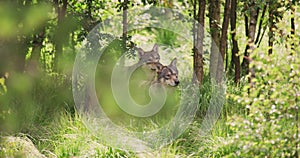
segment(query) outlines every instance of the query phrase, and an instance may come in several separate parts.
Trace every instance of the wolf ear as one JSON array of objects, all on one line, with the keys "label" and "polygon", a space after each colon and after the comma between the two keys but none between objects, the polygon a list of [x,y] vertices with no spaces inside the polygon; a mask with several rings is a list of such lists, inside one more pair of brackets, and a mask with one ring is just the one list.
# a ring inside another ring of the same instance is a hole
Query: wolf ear
[{"label": "wolf ear", "polygon": [[163,65],[161,64],[157,64],[156,67],[158,72],[161,72],[162,68],[163,70]]},{"label": "wolf ear", "polygon": [[137,48],[138,52],[138,57],[141,58],[144,54],[145,53],[141,48]]},{"label": "wolf ear", "polygon": [[175,66],[176,68],[177,58],[175,58],[171,61],[170,66]]},{"label": "wolf ear", "polygon": [[152,50],[156,52],[158,52],[158,45],[156,44],[155,43]]}]

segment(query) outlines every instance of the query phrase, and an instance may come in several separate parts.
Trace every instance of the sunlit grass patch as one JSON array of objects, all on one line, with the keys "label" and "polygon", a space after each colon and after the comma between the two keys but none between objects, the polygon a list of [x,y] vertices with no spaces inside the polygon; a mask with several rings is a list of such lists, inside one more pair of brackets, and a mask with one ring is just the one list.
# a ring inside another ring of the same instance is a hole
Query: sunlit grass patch
[{"label": "sunlit grass patch", "polygon": [[91,133],[83,123],[78,113],[73,116],[68,113],[62,113],[60,117],[54,120],[52,124],[43,127],[38,131],[35,132],[36,139],[36,143],[40,151],[44,154],[50,157],[54,155],[58,157],[70,157],[74,156],[83,157],[105,157],[109,156],[114,157],[131,157],[132,153],[127,152],[120,150],[112,148],[101,143],[98,138]]}]

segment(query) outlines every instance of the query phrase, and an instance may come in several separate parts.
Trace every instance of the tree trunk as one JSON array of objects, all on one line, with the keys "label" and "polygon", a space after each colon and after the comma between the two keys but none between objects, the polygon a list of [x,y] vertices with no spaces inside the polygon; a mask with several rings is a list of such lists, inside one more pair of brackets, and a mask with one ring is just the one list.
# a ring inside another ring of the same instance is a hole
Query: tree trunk
[{"label": "tree trunk", "polygon": [[295,51],[294,44],[294,40],[293,40],[295,37],[295,14],[296,16],[295,7],[296,4],[295,0],[291,0],[293,1],[289,3],[292,3],[290,4],[291,6],[291,34],[292,42],[291,47],[292,51]]},{"label": "tree trunk", "polygon": [[[250,16],[249,33],[249,37],[248,41],[249,49],[249,55],[253,53],[255,48],[254,39],[255,41],[255,36],[257,21],[257,12],[255,4],[255,0],[252,0],[250,3],[250,8],[249,6],[250,12]],[[249,66],[251,62],[251,60],[252,59],[248,58],[248,64],[249,62],[248,68],[250,73],[249,82],[252,88],[254,84],[252,81],[253,78],[255,78],[255,72],[253,67],[250,68]]]},{"label": "tree trunk", "polygon": [[[122,23],[123,27],[122,34],[122,49],[125,50],[126,50],[127,37],[128,27],[127,11],[128,7],[128,0],[124,0],[124,2],[122,4],[123,13],[122,18]],[[120,65],[125,65],[125,59],[123,58],[121,58],[120,63]]]},{"label": "tree trunk", "polygon": [[252,54],[255,48],[255,42],[254,44],[255,39],[255,35],[257,22],[257,16],[259,12],[259,10],[256,5],[255,0],[248,1],[250,2],[245,3],[245,9],[249,10],[249,17],[245,14],[245,30],[248,41],[247,44],[244,54],[243,63],[242,61],[242,66],[244,74],[250,74],[249,81],[252,87],[253,85],[252,80],[255,76],[254,68],[251,68],[250,70],[249,66],[251,61],[250,56],[250,54]]},{"label": "tree trunk", "polygon": [[63,21],[64,21],[66,14],[67,4],[68,4],[67,0],[63,0],[62,2],[62,6],[60,8],[60,4],[58,0],[54,0],[54,4],[55,4],[58,17],[57,17],[58,19],[56,31],[57,35],[56,34],[55,49],[55,54],[53,66],[53,70],[57,72],[60,72],[61,69],[59,67],[59,60],[61,53],[62,55],[63,47],[63,40],[61,39],[66,38],[61,36],[64,36],[59,33],[62,33],[61,29]]},{"label": "tree trunk", "polygon": [[193,2],[193,53],[195,56],[195,52],[197,40],[197,32],[196,28],[197,14],[197,1],[195,0]]},{"label": "tree trunk", "polygon": [[210,76],[211,78],[216,80],[217,79],[217,75],[218,61],[221,56],[219,52],[220,40],[220,32],[219,28],[220,24],[220,5],[219,0],[210,0],[209,3],[209,21],[211,36],[212,42],[211,40],[211,45],[210,64],[209,68],[210,72]]},{"label": "tree trunk", "polygon": [[123,34],[122,34],[124,46],[126,46],[127,34],[128,28],[127,17],[128,1],[129,0],[125,0],[123,3],[123,22],[122,20],[123,28]]},{"label": "tree trunk", "polygon": [[274,12],[272,7],[273,5],[271,0],[270,0],[269,5],[269,20],[268,22],[269,26],[268,41],[268,53],[270,56],[273,52],[274,35],[274,30],[272,29],[276,28],[273,26],[275,26],[274,19]]},{"label": "tree trunk", "polygon": [[[259,41],[261,33],[263,21],[265,16],[266,8],[267,10],[267,5],[265,5],[262,11],[261,17],[259,21],[258,28],[258,32],[256,38],[255,43],[256,45]],[[262,36],[264,35],[263,33]]]},{"label": "tree trunk", "polygon": [[257,44],[257,47],[259,47],[263,38],[265,33],[267,29],[267,26],[269,25],[265,25],[263,29],[262,35],[261,36]]},{"label": "tree trunk", "polygon": [[[197,22],[198,20],[197,34],[197,38],[196,44],[198,45],[194,45],[194,70],[198,81],[200,86],[202,85],[204,73],[203,66],[203,48],[204,34],[205,16],[205,12],[206,0],[200,0],[198,1],[199,6],[198,15]],[[196,9],[195,7],[194,9]]]},{"label": "tree trunk", "polygon": [[227,35],[229,22],[230,16],[231,5],[229,4],[231,3],[230,0],[226,0],[225,2],[224,13],[224,17],[222,27],[222,31],[220,43],[220,50],[221,58],[219,58],[218,63],[217,78],[217,83],[221,83],[223,78],[224,68],[224,61],[225,55],[227,44]]},{"label": "tree trunk", "polygon": [[[243,74],[248,74],[249,72],[249,61],[247,59],[249,56],[248,49],[249,51],[249,44],[247,44],[244,52],[244,57],[242,63],[242,69]],[[247,14],[246,16],[246,12],[244,16],[245,28],[245,34],[247,39],[249,39],[249,19]],[[248,9],[248,7],[246,3],[245,4],[245,8]]]},{"label": "tree trunk", "polygon": [[42,45],[44,38],[45,33],[45,29],[44,29],[38,34],[36,34],[33,40],[33,46],[31,54],[30,59],[27,61],[25,70],[29,75],[34,76],[38,76],[41,72],[40,56],[41,50],[43,45]]},{"label": "tree trunk", "polygon": [[[225,51],[225,73],[228,69],[228,62],[229,58],[228,53],[228,48],[226,45]],[[227,45],[229,44],[225,44]]]},{"label": "tree trunk", "polygon": [[236,84],[238,84],[240,80],[240,63],[239,52],[238,43],[236,39],[236,16],[237,0],[232,0],[231,5],[231,15],[230,22],[231,28],[232,44],[233,44],[232,49],[232,59],[231,59],[233,63],[231,64],[234,66],[235,72],[235,77],[234,79]]}]

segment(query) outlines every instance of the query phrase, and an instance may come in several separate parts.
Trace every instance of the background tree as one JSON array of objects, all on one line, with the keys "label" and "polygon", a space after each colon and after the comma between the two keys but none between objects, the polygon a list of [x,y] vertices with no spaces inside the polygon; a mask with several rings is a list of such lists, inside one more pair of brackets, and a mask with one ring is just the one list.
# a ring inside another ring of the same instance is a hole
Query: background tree
[{"label": "background tree", "polygon": [[123,32],[122,36],[123,40],[123,45],[126,46],[127,36],[128,26],[127,17],[128,1],[129,0],[125,0],[121,5],[122,6],[123,16],[123,23],[122,21],[123,27]]},{"label": "background tree", "polygon": [[237,9],[237,0],[232,0],[231,3],[230,23],[231,29],[232,48],[231,59],[231,66],[230,70],[232,70],[234,67],[234,79],[236,84],[239,83],[240,79],[240,58],[238,44],[236,37],[236,31],[237,33],[236,24],[236,19],[237,13],[236,15]]},{"label": "background tree", "polygon": [[[227,42],[228,36],[227,31],[228,33],[229,19],[230,21],[231,4],[231,0],[226,0],[225,3],[223,20],[221,32],[220,44],[219,49],[220,47],[220,53],[218,61],[217,75],[216,77],[217,83],[221,83],[223,79],[224,68],[225,54],[227,46]],[[212,60],[214,60],[213,58]]]},{"label": "background tree", "polygon": [[221,17],[220,10],[220,1],[216,0],[212,0],[209,4],[209,16],[210,32],[212,39],[211,47],[210,62],[210,70],[211,78],[215,78],[217,83],[221,83],[223,78],[224,68],[225,54],[227,47],[227,34],[230,16],[231,4],[230,0],[226,0],[225,3],[224,10],[223,15],[224,13],[222,26],[221,28],[220,15]]},{"label": "background tree", "polygon": [[[203,47],[204,37],[205,19],[206,1],[204,0],[198,0],[198,4],[196,0],[193,2],[194,10],[194,19],[198,22],[196,26],[194,21],[194,46],[193,48],[194,64],[193,62],[194,67],[194,71],[200,86],[202,84],[204,75],[203,60]],[[197,14],[197,3],[198,5],[198,17]],[[196,28],[197,30],[195,31]]]},{"label": "background tree", "polygon": [[258,16],[260,9],[256,2],[256,1],[251,0],[253,1],[245,1],[244,4],[244,9],[245,15],[244,13],[245,21],[245,32],[247,39],[247,45],[245,49],[244,56],[242,64],[242,67],[245,73],[243,74],[248,74],[250,75],[248,79],[249,79],[249,82],[252,86],[252,79],[255,78],[255,74],[253,66],[252,68],[249,67],[252,59],[250,58],[250,54],[253,53],[254,50],[256,46],[255,45],[255,37],[257,22]]},{"label": "background tree", "polygon": [[218,61],[220,56],[218,47],[220,46],[220,1],[218,0],[210,0],[212,1],[208,1],[209,14],[209,23],[211,39],[211,48],[210,61],[209,70],[211,78],[212,78],[216,79],[217,75]]},{"label": "background tree", "polygon": [[61,55],[63,50],[63,46],[66,42],[68,38],[68,32],[65,25],[62,24],[66,21],[65,20],[67,12],[68,1],[66,0],[53,0],[57,14],[57,21],[56,32],[54,36],[55,44],[55,52],[54,61],[54,65],[53,67],[54,71],[60,71],[58,65],[59,59]]}]

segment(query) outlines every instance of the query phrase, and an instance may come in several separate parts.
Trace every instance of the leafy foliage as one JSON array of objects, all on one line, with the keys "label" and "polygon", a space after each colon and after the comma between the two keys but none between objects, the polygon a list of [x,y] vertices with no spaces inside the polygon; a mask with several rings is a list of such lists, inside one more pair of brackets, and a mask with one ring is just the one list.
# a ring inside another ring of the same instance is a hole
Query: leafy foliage
[{"label": "leafy foliage", "polygon": [[[255,69],[256,76],[254,87],[244,86],[242,96],[233,96],[248,112],[247,116],[233,115],[229,120],[230,129],[235,132],[234,133],[230,146],[238,148],[235,152],[236,156],[248,157],[252,155],[256,155],[262,157],[295,157],[300,139],[299,134],[299,107],[300,91],[299,87],[300,79],[300,62],[299,53],[294,53],[300,50],[298,46],[295,51],[286,49],[279,54],[275,54],[268,56],[265,52],[257,50],[255,54],[252,55],[253,60],[252,65]],[[290,47],[292,43],[282,43]]]}]

